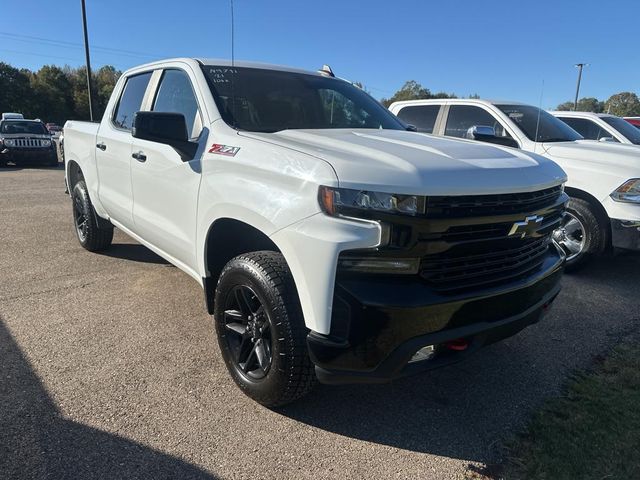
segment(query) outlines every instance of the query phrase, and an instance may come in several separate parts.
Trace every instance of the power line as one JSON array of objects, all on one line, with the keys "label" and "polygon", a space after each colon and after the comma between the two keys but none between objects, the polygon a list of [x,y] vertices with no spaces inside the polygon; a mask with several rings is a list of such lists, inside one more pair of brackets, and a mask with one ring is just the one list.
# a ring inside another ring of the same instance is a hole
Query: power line
[{"label": "power line", "polygon": [[[40,37],[17,34],[9,32],[4,32],[0,31],[0,37],[29,43],[44,44],[51,46],[66,48],[83,48],[82,44]],[[91,49],[102,51],[104,53],[110,53],[129,56],[149,58],[149,57],[158,58],[162,58],[167,56],[153,53],[149,53],[100,46],[96,46]]]}]

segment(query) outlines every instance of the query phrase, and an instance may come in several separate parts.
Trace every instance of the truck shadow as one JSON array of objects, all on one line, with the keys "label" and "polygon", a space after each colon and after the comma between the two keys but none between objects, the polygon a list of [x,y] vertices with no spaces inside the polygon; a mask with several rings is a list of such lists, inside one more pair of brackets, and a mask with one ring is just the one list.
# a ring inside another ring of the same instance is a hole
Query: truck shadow
[{"label": "truck shadow", "polygon": [[571,371],[589,366],[595,356],[606,352],[624,336],[640,327],[640,255],[624,255],[594,262],[577,275],[565,276],[563,291],[549,314],[539,324],[532,326],[510,339],[480,351],[463,363],[385,385],[328,387],[320,386],[308,398],[279,410],[280,414],[312,426],[348,437],[407,450],[491,464],[500,458],[502,442],[524,426],[533,411],[547,398],[558,394]]},{"label": "truck shadow", "polygon": [[118,436],[65,419],[58,410],[0,317],[0,364],[2,368],[0,380],[0,474],[1,478],[58,479],[102,478],[107,479],[146,478],[159,479],[164,478],[215,479],[213,475],[179,459]]},{"label": "truck shadow", "polygon": [[114,244],[108,249],[104,251],[98,252],[101,255],[126,260],[144,263],[155,264],[170,265],[170,263],[156,254],[145,246],[141,244],[125,243],[120,243],[118,244]]}]

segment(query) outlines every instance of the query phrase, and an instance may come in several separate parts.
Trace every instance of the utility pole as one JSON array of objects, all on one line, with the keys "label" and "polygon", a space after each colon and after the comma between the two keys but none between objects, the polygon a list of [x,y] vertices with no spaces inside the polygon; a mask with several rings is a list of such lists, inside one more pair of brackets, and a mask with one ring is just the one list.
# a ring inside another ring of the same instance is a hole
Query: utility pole
[{"label": "utility pole", "polygon": [[577,111],[578,100],[580,87],[583,68],[584,67],[589,65],[590,64],[583,63],[579,63],[574,66],[579,68],[579,70],[577,84],[575,97],[574,104],[574,111]]},{"label": "utility pole", "polygon": [[87,85],[88,91],[88,98],[90,121],[93,122],[93,97],[92,93],[93,91],[89,49],[89,45],[87,28],[86,13],[85,0],[81,0],[82,14],[84,36],[84,40],[86,60]]}]

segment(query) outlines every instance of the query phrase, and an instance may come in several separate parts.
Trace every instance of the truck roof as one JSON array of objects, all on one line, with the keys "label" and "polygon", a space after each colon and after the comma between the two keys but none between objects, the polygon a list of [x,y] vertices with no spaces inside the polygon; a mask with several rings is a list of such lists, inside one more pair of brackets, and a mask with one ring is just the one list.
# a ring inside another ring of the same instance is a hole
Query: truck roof
[{"label": "truck roof", "polygon": [[504,100],[483,99],[467,98],[442,98],[438,99],[432,99],[410,100],[394,102],[390,107],[396,106],[417,105],[440,104],[446,102],[452,104],[478,104],[501,105],[530,105],[525,103],[516,101]]},{"label": "truck roof", "polygon": [[283,71],[322,76],[318,71],[307,70],[281,65],[250,61],[243,61],[223,59],[207,58],[195,58],[181,57],[179,58],[170,58],[159,60],[134,67],[124,72],[125,75],[131,71],[136,71],[150,67],[159,67],[166,63],[173,62],[183,62],[192,64],[196,62],[202,65],[231,67],[232,65],[236,67],[255,68],[261,69]]},{"label": "truck roof", "polygon": [[550,111],[548,112],[554,115],[558,115],[570,117],[585,117],[583,116],[592,117],[614,117],[615,115],[604,113],[585,112],[581,111]]}]

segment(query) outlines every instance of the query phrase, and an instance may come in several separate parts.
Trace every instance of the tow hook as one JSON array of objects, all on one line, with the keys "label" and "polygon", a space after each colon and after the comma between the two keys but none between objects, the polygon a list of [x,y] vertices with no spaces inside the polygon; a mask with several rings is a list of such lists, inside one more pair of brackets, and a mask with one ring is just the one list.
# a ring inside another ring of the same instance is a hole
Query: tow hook
[{"label": "tow hook", "polygon": [[445,348],[455,351],[463,351],[467,349],[469,345],[469,343],[466,339],[462,338],[458,339],[456,339],[451,341],[444,344]]}]

